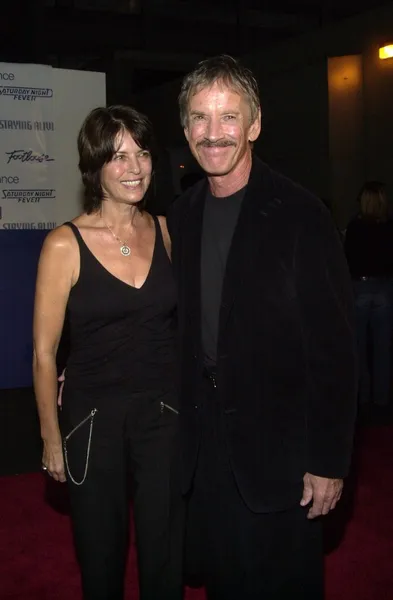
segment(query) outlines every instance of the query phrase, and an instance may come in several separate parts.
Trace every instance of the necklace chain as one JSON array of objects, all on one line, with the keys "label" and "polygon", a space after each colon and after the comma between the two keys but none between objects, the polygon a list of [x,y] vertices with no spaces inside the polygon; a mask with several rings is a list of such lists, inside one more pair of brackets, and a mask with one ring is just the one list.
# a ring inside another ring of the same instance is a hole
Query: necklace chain
[{"label": "necklace chain", "polygon": [[131,254],[131,250],[129,246],[126,242],[121,240],[114,232],[108,224],[104,221],[104,223],[107,228],[120,245],[120,251],[123,256],[128,256]]}]

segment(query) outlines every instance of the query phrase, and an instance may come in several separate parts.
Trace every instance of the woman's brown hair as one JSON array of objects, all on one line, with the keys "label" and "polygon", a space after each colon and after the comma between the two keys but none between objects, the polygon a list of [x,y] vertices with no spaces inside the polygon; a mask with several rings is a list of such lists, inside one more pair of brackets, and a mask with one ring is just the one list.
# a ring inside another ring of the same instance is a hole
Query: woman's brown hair
[{"label": "woman's brown hair", "polygon": [[147,117],[131,107],[119,105],[107,107],[99,107],[91,111],[83,123],[78,136],[79,167],[84,187],[84,199],[83,208],[89,214],[99,209],[103,199],[103,194],[101,184],[101,168],[112,159],[117,150],[115,144],[119,133],[128,131],[138,146],[143,150],[149,151],[152,157],[153,164],[156,157],[156,146],[151,123]]}]

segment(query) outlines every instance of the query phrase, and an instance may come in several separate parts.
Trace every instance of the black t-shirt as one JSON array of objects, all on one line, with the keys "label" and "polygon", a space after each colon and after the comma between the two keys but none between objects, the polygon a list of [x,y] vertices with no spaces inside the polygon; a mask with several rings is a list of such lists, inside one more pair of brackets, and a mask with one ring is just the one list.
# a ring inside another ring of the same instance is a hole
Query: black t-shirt
[{"label": "black t-shirt", "polygon": [[217,354],[217,344],[222,287],[229,250],[239,214],[246,187],[245,187],[228,197],[214,197],[209,190],[206,198],[203,219],[201,258],[201,302],[202,324],[202,345],[205,357],[205,365],[210,366],[215,365]]}]

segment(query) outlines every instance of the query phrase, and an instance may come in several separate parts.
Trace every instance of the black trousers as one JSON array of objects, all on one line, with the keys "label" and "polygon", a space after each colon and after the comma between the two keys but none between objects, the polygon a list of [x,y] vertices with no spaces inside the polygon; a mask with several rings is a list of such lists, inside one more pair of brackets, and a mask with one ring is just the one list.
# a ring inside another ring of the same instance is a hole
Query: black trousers
[{"label": "black trousers", "polygon": [[254,513],[245,504],[236,485],[225,448],[224,435],[225,422],[222,407],[218,404],[212,384],[206,380],[201,391],[201,442],[197,466],[188,504],[186,558],[186,569],[188,580],[205,584],[209,600],[306,600],[321,600],[323,596],[323,559],[321,523],[307,520],[307,510],[297,505],[280,512]]},{"label": "black trousers", "polygon": [[173,393],[157,391],[125,397],[116,393],[103,395],[100,399],[93,399],[64,387],[61,425],[65,444],[66,472],[71,504],[71,513],[77,557],[81,571],[84,600],[124,600],[124,578],[127,559],[129,535],[129,490],[132,485],[140,593],[140,600],[182,600],[182,568],[184,504],[174,469],[173,459],[177,429],[177,414],[169,408],[177,406]]}]

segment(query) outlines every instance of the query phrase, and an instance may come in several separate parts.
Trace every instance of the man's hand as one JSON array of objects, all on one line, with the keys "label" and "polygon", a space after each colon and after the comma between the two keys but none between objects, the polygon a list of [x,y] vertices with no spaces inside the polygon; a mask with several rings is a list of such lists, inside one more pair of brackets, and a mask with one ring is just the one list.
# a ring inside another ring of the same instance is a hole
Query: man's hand
[{"label": "man's hand", "polygon": [[303,495],[300,504],[305,507],[312,501],[307,517],[313,519],[319,516],[327,514],[334,509],[341,496],[343,487],[343,479],[332,479],[321,477],[306,473],[303,478],[304,484]]}]

